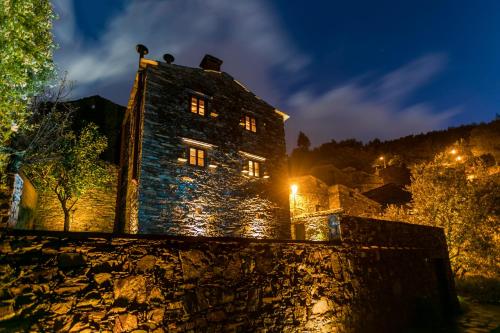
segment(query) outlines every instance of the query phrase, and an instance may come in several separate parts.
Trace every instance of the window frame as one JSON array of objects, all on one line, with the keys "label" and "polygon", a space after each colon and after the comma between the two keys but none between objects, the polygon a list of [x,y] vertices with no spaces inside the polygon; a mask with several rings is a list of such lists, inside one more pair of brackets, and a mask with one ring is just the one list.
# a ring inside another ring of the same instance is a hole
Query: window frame
[{"label": "window frame", "polygon": [[[206,97],[195,94],[190,94],[189,103],[189,111],[191,114],[195,114],[202,117],[206,117],[208,112],[208,100]],[[193,101],[195,100],[196,102],[196,112],[193,111],[193,105],[194,107]],[[202,103],[202,108],[203,112],[201,115],[200,110],[200,101],[204,102]]]},{"label": "window frame", "polygon": [[[188,146],[187,149],[187,163],[189,166],[201,168],[206,168],[207,164],[207,150],[205,149],[194,146]],[[191,152],[193,149],[195,153],[194,156],[194,160],[195,164],[191,163]],[[201,160],[204,164],[200,165],[200,152],[202,152],[202,155]]]},{"label": "window frame", "polygon": [[257,133],[258,131],[258,122],[256,117],[252,115],[248,114],[245,114],[243,117],[243,125],[242,127],[247,131],[253,133]]},{"label": "window frame", "polygon": [[248,159],[247,162],[248,170],[248,174],[250,177],[261,178],[262,170],[262,164],[260,161],[256,161],[251,159]]}]

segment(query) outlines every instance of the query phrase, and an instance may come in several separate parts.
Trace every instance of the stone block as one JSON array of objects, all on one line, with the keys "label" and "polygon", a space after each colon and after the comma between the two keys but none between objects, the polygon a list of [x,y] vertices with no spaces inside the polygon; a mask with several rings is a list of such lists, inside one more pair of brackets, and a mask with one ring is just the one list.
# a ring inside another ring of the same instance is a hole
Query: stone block
[{"label": "stone block", "polygon": [[147,294],[146,289],[146,281],[144,277],[140,275],[135,276],[130,276],[116,280],[114,283],[113,292],[115,301],[122,301],[128,304],[133,302],[142,303],[146,301]]},{"label": "stone block", "polygon": [[83,255],[79,253],[62,253],[58,255],[58,264],[59,268],[65,270],[69,269],[73,269],[82,267],[86,265],[86,263],[85,259]]}]

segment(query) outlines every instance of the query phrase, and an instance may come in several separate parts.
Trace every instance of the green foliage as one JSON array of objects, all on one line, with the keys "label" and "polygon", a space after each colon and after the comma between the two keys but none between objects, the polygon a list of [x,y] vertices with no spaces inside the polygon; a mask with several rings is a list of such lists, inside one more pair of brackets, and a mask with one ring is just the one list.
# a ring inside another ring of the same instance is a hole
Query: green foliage
[{"label": "green foliage", "polygon": [[481,302],[492,303],[500,304],[500,279],[498,276],[495,278],[490,278],[482,276],[474,275],[466,276],[456,280],[456,287],[458,292],[462,295],[466,296],[471,297]]},{"label": "green foliage", "polygon": [[464,144],[461,142],[443,153],[438,154],[433,161],[420,164],[415,166],[412,171],[412,182],[408,189],[412,194],[411,214],[404,210],[396,207],[390,207],[386,210],[385,217],[420,224],[430,225],[444,228],[447,240],[450,258],[454,274],[458,277],[473,273],[488,276],[500,274],[500,268],[496,260],[500,254],[499,238],[500,218],[499,214],[500,190],[500,184],[494,177],[490,175],[480,158],[475,158]]},{"label": "green foliage", "polygon": [[60,158],[38,162],[30,164],[25,167],[25,172],[34,183],[37,188],[43,192],[49,190],[54,192],[60,202],[65,218],[65,231],[69,230],[69,223],[73,208],[81,196],[87,191],[93,188],[100,187],[109,182],[109,173],[104,164],[99,157],[107,145],[107,139],[99,134],[97,126],[92,123],[83,128],[79,135],[70,130],[65,133],[64,138],[60,143],[61,154]]},{"label": "green foliage", "polygon": [[[29,112],[28,107],[32,98],[42,91],[54,74],[54,68],[52,57],[54,46],[51,29],[54,16],[50,2],[46,0],[3,0],[0,9],[0,139],[0,145],[5,147],[8,143],[13,131],[26,125]],[[4,169],[8,159],[4,149],[0,154],[0,170]]]}]

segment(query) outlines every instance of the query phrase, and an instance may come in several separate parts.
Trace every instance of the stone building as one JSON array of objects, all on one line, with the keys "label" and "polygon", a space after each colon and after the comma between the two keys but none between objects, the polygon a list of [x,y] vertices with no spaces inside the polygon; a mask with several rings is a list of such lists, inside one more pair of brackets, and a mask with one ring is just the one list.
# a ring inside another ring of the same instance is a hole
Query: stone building
[{"label": "stone building", "polygon": [[121,167],[117,203],[115,231],[127,233],[148,233],[181,235],[220,236],[238,236],[262,238],[290,238],[290,225],[284,123],[288,116],[259,98],[238,81],[220,69],[222,61],[210,55],[204,57],[198,69],[172,64],[173,57],[166,54],[164,63],[141,58],[122,128]]},{"label": "stone building", "polygon": [[332,215],[346,215],[364,217],[371,217],[378,216],[381,212],[381,204],[363,195],[359,191],[340,184],[328,186],[325,182],[311,175],[290,178],[293,189],[290,195],[290,208],[292,219],[292,239],[326,240],[329,239],[328,223]]},{"label": "stone building", "polygon": [[[82,195],[73,209],[70,227],[70,231],[112,232],[114,226],[118,168],[120,147],[120,126],[126,108],[99,96],[92,96],[63,103],[69,106],[74,110],[72,128],[77,132],[90,122],[97,125],[100,133],[107,138],[108,146],[100,157],[105,163],[110,173],[110,181],[103,187],[90,190]],[[21,171],[19,174],[10,174],[8,180],[9,187],[0,193],[0,226],[19,229],[56,230],[63,230],[64,215],[56,194],[49,190],[45,191],[34,187],[31,182]]]}]

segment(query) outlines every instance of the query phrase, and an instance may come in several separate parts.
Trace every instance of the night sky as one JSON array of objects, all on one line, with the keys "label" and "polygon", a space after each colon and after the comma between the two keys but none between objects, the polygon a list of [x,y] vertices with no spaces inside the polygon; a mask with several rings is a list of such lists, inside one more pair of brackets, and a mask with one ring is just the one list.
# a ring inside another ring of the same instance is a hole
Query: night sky
[{"label": "night sky", "polygon": [[174,54],[177,64],[197,67],[204,54],[209,53],[224,60],[223,69],[268,102],[291,116],[286,124],[288,149],[295,147],[298,130],[304,131],[311,139],[314,146],[332,139],[339,140],[352,137],[365,141],[375,138],[385,139],[473,122],[491,121],[500,110],[500,1],[437,1],[433,0],[405,1],[349,1],[179,0],[165,1],[62,0],[53,2],[59,18],[54,24],[55,37],[59,47],[54,56],[60,71],[67,71],[74,82],[73,98],[97,94],[122,105],[126,104],[137,67],[136,43],[146,44],[150,51],[149,58],[161,60],[164,53]]}]

